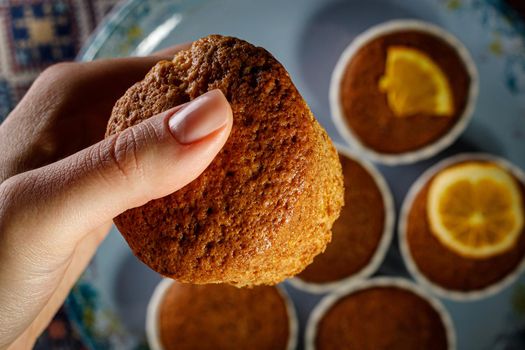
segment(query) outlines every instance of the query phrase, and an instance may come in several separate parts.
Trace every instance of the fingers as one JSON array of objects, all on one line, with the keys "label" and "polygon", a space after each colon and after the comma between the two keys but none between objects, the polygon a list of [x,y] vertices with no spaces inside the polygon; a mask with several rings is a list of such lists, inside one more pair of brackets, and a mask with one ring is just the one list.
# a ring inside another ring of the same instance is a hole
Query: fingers
[{"label": "fingers", "polygon": [[188,46],[184,44],[155,53],[156,56],[108,59],[79,63],[63,63],[52,66],[40,75],[22,100],[0,127],[0,149],[7,149],[11,151],[0,153],[0,182],[16,173],[26,171],[47,164],[76,152],[102,139],[109,116],[116,100],[121,97],[130,86],[144,78],[153,65],[163,59],[171,60],[174,54]]},{"label": "fingers", "polygon": [[126,210],[175,192],[199,176],[210,163],[226,142],[232,126],[232,111],[224,95],[218,90],[213,90],[183,106],[166,111],[56,163],[14,177],[6,181],[16,196],[10,202],[19,203],[23,210],[15,206],[7,214],[24,221],[25,225],[39,230],[38,238],[30,234],[16,238],[25,241],[17,243],[54,250],[58,247],[73,247],[82,237],[79,227],[87,231],[92,230]]},{"label": "fingers", "polygon": [[[170,47],[154,52],[150,56],[140,57],[136,57],[120,58],[97,60],[85,63],[81,63],[80,71],[76,73],[95,80],[98,78],[110,83],[117,83],[123,85],[127,88],[133,83],[143,78],[152,66],[161,60],[171,60],[175,54],[190,47],[192,43],[188,42]],[[103,86],[98,87],[103,89]]]},{"label": "fingers", "polygon": [[[220,91],[213,91],[183,106],[177,107],[155,116],[137,125],[59,161],[31,171],[26,170],[48,163],[60,151],[71,154],[66,144],[55,142],[68,137],[80,142],[74,145],[75,151],[97,136],[80,141],[84,134],[102,135],[109,114],[115,100],[134,82],[141,79],[161,57],[115,59],[85,63],[61,64],[45,72],[0,129],[0,149],[20,148],[7,157],[0,157],[0,165],[8,170],[0,173],[0,189],[0,245],[5,248],[0,257],[0,285],[9,286],[0,290],[0,299],[12,301],[0,307],[0,349],[26,329],[25,337],[20,337],[13,346],[30,347],[31,339],[41,331],[93,255],[103,235],[94,233],[114,217],[125,210],[169,194],[183,187],[202,173],[225,143],[232,127],[232,110]],[[35,148],[40,148],[46,152],[38,163],[29,163],[23,160],[35,158]],[[35,320],[28,329],[31,319]]]},{"label": "fingers", "polygon": [[[135,82],[143,78],[152,66],[161,60],[171,60],[175,54],[190,47],[192,43],[188,42],[173,46],[154,52],[150,56],[138,57],[114,58],[97,60],[89,62],[75,63],[81,67],[76,73],[91,77],[103,79],[108,82],[112,82],[121,83],[129,87],[130,84],[124,84],[131,80]],[[119,81],[123,78],[123,82]]]},{"label": "fingers", "polygon": [[152,53],[151,56],[155,56],[162,57],[168,60],[171,60],[176,53],[180,51],[185,50],[190,48],[192,44],[192,42],[187,42],[177,45],[173,46],[159,50]]}]

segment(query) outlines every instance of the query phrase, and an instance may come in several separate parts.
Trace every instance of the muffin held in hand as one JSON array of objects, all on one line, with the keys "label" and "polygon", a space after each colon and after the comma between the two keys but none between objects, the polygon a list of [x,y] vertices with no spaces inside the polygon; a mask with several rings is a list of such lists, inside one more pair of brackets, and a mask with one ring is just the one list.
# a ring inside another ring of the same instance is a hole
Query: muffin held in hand
[{"label": "muffin held in hand", "polygon": [[138,258],[160,274],[188,283],[229,283],[239,286],[277,283],[300,272],[325,248],[331,237],[330,230],[343,205],[343,184],[341,166],[335,149],[326,133],[317,122],[281,64],[268,51],[235,38],[212,35],[194,42],[190,49],[178,53],[172,61],[160,61],[142,81],[132,86],[116,104],[108,125],[107,136],[117,133],[154,115],[191,100],[210,90],[220,89],[230,102],[233,113],[233,127],[228,141],[216,158],[200,177],[177,192],[128,211],[115,218],[115,223]]}]

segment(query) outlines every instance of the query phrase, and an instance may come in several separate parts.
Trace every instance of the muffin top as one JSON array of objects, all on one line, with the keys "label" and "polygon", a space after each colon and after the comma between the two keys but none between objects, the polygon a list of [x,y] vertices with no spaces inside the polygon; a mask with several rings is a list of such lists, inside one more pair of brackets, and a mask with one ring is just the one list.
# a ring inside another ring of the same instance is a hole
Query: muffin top
[{"label": "muffin top", "polygon": [[371,260],[379,244],[383,234],[385,222],[385,207],[382,194],[371,174],[359,162],[340,154],[340,160],[343,170],[345,193],[345,204],[339,217],[335,222],[332,228],[332,240],[328,245],[326,251],[315,258],[313,263],[297,276],[304,281],[316,283],[326,283],[336,281],[354,274],[363,269]]},{"label": "muffin top", "polygon": [[[359,49],[347,65],[341,81],[340,92],[340,100],[345,121],[362,144],[378,152],[394,154],[417,150],[437,140],[452,128],[464,111],[467,103],[471,80],[465,65],[455,48],[437,36],[425,32],[414,30],[406,30],[383,35],[368,42]],[[443,72],[449,83],[453,102],[453,114],[449,116],[437,116],[425,113],[417,113],[410,116],[400,117],[396,115],[389,105],[386,94],[379,89],[379,82],[385,74],[388,50],[392,47],[414,49],[429,57],[438,68]]]},{"label": "muffin top", "polygon": [[116,104],[107,128],[107,135],[111,135],[165,110],[193,99],[210,90],[220,89],[229,101],[233,112],[233,124],[230,136],[224,147],[206,170],[194,181],[175,193],[130,210],[115,218],[115,223],[135,254],[150,267],[162,274],[188,283],[211,283],[224,282],[237,285],[274,284],[301,271],[326,245],[330,238],[330,229],[339,212],[343,202],[342,174],[336,151],[326,133],[317,122],[281,64],[268,51],[235,38],[212,35],[194,42],[190,49],[178,53],[172,61],[160,61],[141,82],[133,85]]},{"label": "muffin top", "polygon": [[161,342],[165,350],[178,349],[209,349],[210,345],[215,349],[286,349],[290,335],[289,320],[285,304],[283,298],[275,287],[262,286],[253,288],[245,288],[241,289],[226,285],[183,285],[175,282],[170,286],[159,305],[158,318],[158,327]]},{"label": "muffin top", "polygon": [[[502,252],[484,257],[468,256],[452,249],[441,241],[432,230],[428,214],[429,190],[435,178],[444,171],[465,164],[495,165],[490,162],[483,162],[479,161],[473,162],[468,161],[456,164],[443,168],[431,178],[427,182],[417,194],[407,215],[406,238],[411,256],[419,271],[432,282],[449,290],[462,291],[468,291],[479,290],[499,282],[518,267],[525,255],[525,228],[522,228],[514,243],[509,248]],[[525,188],[521,182],[509,173],[514,180],[521,195],[522,204],[521,208],[525,208]],[[454,201],[463,206],[465,210],[469,210],[470,206],[459,198]],[[482,184],[484,193],[488,193],[487,184]],[[488,200],[497,205],[496,198]],[[480,202],[479,198],[476,202]]]},{"label": "muffin top", "polygon": [[417,350],[422,349],[435,350],[448,348],[446,331],[439,314],[426,300],[410,291],[395,287],[371,287],[351,294],[337,301],[320,320],[318,325],[315,343],[317,349],[360,349]]}]

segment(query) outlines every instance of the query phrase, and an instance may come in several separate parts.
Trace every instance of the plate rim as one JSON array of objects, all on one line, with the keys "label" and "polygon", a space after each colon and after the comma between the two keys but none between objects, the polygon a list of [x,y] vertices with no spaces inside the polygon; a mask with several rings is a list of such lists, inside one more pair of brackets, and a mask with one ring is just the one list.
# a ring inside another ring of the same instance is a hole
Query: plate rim
[{"label": "plate rim", "polygon": [[[165,0],[125,0],[117,3],[105,16],[88,38],[79,51],[76,60],[81,61],[90,61],[98,57],[101,51],[110,39],[111,40],[117,30],[122,29],[121,24],[125,21],[132,15],[138,6],[146,4],[152,5],[165,3]],[[509,23],[513,29],[525,39],[525,17],[520,17],[514,9],[503,0],[486,0],[485,5],[494,9],[500,16],[509,18]],[[74,327],[77,329],[85,327],[84,323],[70,314],[70,310],[66,310],[66,313],[72,322]],[[81,336],[82,341],[86,343],[86,336]],[[443,2],[440,0],[428,0],[434,2]],[[75,297],[70,294],[67,299]],[[88,348],[91,347],[87,344]],[[176,1],[181,3],[182,1]]]}]

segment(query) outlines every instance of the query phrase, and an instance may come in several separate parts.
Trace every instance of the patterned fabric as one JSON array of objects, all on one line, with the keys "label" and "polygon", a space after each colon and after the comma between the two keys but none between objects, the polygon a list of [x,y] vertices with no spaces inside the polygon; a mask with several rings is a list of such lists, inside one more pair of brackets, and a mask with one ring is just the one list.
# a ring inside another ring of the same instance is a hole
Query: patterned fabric
[{"label": "patterned fabric", "polygon": [[6,117],[9,112],[23,96],[33,81],[43,69],[56,62],[73,60],[81,46],[98,23],[118,0],[4,0],[0,0],[0,122]]},{"label": "patterned fabric", "polygon": [[[40,72],[50,65],[62,61],[73,61],[83,43],[103,17],[115,4],[119,0],[0,0],[0,123],[18,103]],[[66,313],[61,309],[37,343],[35,349],[86,349],[69,321]]]}]

